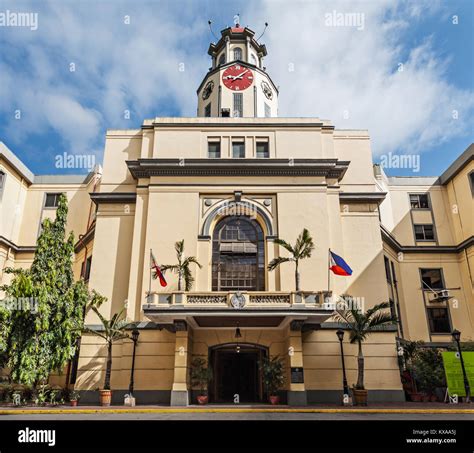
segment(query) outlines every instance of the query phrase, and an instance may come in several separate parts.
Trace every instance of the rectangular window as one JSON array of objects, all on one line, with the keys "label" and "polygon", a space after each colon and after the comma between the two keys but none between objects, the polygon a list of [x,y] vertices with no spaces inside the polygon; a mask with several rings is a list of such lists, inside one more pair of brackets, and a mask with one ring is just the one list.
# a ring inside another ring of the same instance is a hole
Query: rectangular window
[{"label": "rectangular window", "polygon": [[442,275],[442,269],[420,269],[421,278],[422,282],[422,286],[424,290],[428,290],[432,289],[435,290],[444,289],[444,285]]},{"label": "rectangular window", "polygon": [[415,239],[418,241],[434,241],[434,230],[433,225],[425,224],[415,224],[414,227],[415,235]]},{"label": "rectangular window", "polygon": [[269,143],[267,142],[257,142],[256,147],[256,157],[259,158],[269,158]]},{"label": "rectangular window", "polygon": [[390,263],[389,259],[385,256],[384,257],[384,262],[386,278],[387,282],[391,283],[392,282],[390,270]]},{"label": "rectangular window", "polygon": [[46,195],[44,208],[57,208],[59,203],[59,198],[61,194],[62,193],[47,193]]},{"label": "rectangular window", "polygon": [[233,141],[232,144],[232,157],[235,158],[245,158],[245,142],[243,141]]},{"label": "rectangular window", "polygon": [[205,112],[204,116],[207,117],[211,117],[211,103],[208,103],[205,107]]},{"label": "rectangular window", "polygon": [[243,93],[233,93],[233,117],[243,117]]},{"label": "rectangular window", "polygon": [[82,270],[81,274],[85,281],[88,281],[90,277],[91,266],[92,256],[89,256],[86,261],[86,262],[82,264]]},{"label": "rectangular window", "polygon": [[428,209],[429,207],[429,199],[428,194],[410,194],[410,199],[411,209]]},{"label": "rectangular window", "polygon": [[264,108],[265,109],[264,112],[265,117],[271,117],[271,108],[269,104],[265,103]]},{"label": "rectangular window", "polygon": [[436,308],[428,308],[428,318],[430,330],[431,333],[451,333],[451,328],[449,319],[448,308],[443,308],[438,307]]},{"label": "rectangular window", "polygon": [[221,156],[221,150],[220,141],[209,141],[208,144],[208,158],[220,158]]},{"label": "rectangular window", "polygon": [[0,197],[2,196],[3,190],[5,185],[6,175],[4,172],[0,171]]},{"label": "rectangular window", "polygon": [[473,171],[469,173],[469,180],[471,189],[471,193],[474,197],[474,171]]}]

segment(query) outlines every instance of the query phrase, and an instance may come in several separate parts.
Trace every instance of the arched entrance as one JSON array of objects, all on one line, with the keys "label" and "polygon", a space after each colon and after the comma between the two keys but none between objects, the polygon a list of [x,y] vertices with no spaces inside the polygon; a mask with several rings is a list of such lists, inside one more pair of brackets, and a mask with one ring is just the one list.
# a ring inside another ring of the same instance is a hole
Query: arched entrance
[{"label": "arched entrance", "polygon": [[223,219],[217,224],[213,232],[212,279],[212,291],[231,291],[235,290],[254,291],[265,291],[265,266],[264,233],[259,223],[249,217],[241,216],[230,216]]},{"label": "arched entrance", "polygon": [[264,392],[261,373],[259,364],[264,357],[268,356],[268,348],[258,345],[247,343],[230,343],[209,348],[209,363],[213,371],[213,379],[210,386],[209,391],[210,402],[219,403],[251,403],[262,402],[264,399]]}]

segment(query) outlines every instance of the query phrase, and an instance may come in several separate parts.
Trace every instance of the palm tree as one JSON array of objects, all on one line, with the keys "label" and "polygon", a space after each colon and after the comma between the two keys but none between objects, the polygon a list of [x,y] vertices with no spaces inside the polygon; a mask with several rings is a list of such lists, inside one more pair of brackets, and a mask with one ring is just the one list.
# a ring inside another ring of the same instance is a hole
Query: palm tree
[{"label": "palm tree", "polygon": [[[342,322],[350,332],[350,343],[358,342],[358,377],[355,389],[364,390],[364,358],[362,350],[362,342],[366,340],[369,334],[384,327],[398,323],[397,318],[388,311],[390,308],[390,303],[386,302],[380,303],[369,309],[365,313],[358,307],[354,305],[353,300],[350,296],[341,296],[345,301],[342,308],[335,311],[334,318],[336,322]],[[346,301],[353,301],[348,305]]]},{"label": "palm tree", "polygon": [[302,259],[311,257],[311,254],[314,249],[314,245],[313,240],[308,230],[305,228],[297,239],[296,244],[293,246],[281,239],[275,239],[274,242],[286,249],[291,255],[290,257],[278,257],[273,259],[268,266],[268,270],[271,271],[275,269],[284,262],[295,262],[295,281],[296,291],[300,291],[300,284],[299,261]]},{"label": "palm tree", "polygon": [[178,291],[182,291],[182,284],[183,278],[185,285],[185,291],[191,291],[194,281],[194,279],[191,273],[190,266],[191,262],[195,264],[200,268],[202,267],[195,256],[188,257],[184,257],[184,239],[175,243],[175,248],[178,260],[178,264],[174,265],[163,265],[161,268],[162,271],[171,270],[178,274]]},{"label": "palm tree", "polygon": [[104,339],[107,345],[107,358],[106,371],[104,383],[104,390],[110,390],[110,385],[112,365],[112,346],[114,342],[126,338],[130,338],[128,334],[125,333],[125,329],[129,328],[129,324],[123,317],[123,315],[125,308],[118,313],[114,314],[110,320],[106,320],[99,311],[96,306],[91,306],[91,310],[94,311],[101,321],[103,329],[99,330],[95,330],[85,327],[84,331]]}]

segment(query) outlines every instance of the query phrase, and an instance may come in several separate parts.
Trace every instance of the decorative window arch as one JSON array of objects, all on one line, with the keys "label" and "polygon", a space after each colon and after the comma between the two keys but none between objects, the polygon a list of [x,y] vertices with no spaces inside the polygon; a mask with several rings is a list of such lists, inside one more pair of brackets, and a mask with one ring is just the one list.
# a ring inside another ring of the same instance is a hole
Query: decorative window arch
[{"label": "decorative window arch", "polygon": [[224,52],[220,55],[218,63],[219,67],[220,66],[226,63],[226,61],[225,52]]},{"label": "decorative window arch", "polygon": [[264,227],[265,233],[267,238],[272,238],[276,237],[277,232],[275,231],[271,217],[265,209],[257,204],[252,203],[246,200],[234,201],[224,200],[226,201],[221,202],[207,214],[201,228],[200,237],[209,239],[211,234],[211,228],[215,221],[228,214],[234,210],[234,212],[252,213],[254,218],[257,217]]},{"label": "decorative window arch", "polygon": [[234,60],[242,60],[242,49],[239,47],[235,47],[233,50],[233,54]]}]

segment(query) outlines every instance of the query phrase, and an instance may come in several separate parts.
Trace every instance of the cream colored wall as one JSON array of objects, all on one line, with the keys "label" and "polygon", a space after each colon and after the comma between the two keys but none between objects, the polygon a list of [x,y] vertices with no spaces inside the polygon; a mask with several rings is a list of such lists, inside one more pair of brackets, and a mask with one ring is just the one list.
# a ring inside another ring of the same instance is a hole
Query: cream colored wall
[{"label": "cream colored wall", "polygon": [[[340,346],[334,330],[320,330],[303,334],[303,347],[305,384],[306,390],[342,390],[342,370],[340,350]],[[365,387],[369,390],[373,389],[382,390],[401,390],[400,374],[397,359],[397,353],[394,333],[373,333],[363,345],[363,351],[365,359]],[[346,331],[344,342],[344,352],[347,377],[349,388],[357,382],[357,345],[349,343],[349,338]]]},{"label": "cream colored wall", "polygon": [[19,240],[20,227],[23,215],[25,202],[27,196],[28,184],[16,170],[6,161],[0,157],[0,168],[6,175],[4,182],[3,192],[0,196],[0,235],[15,243]]},{"label": "cream colored wall", "polygon": [[[127,305],[133,231],[135,205],[126,206],[122,204],[101,204],[97,213],[94,241],[94,250],[89,288],[94,289],[108,299],[100,308],[101,314],[108,317],[120,311]],[[97,316],[91,311],[86,319],[86,323],[93,324],[99,324]]]},{"label": "cream colored wall", "polygon": [[[175,335],[165,330],[140,330],[140,335],[136,350],[134,381],[134,390],[170,390],[172,385],[174,373]],[[107,351],[105,343],[98,336],[84,335],[81,342],[81,353],[79,362],[77,379],[75,388],[79,390],[95,390],[103,387],[105,375]],[[129,340],[122,340],[115,343],[112,350],[113,354],[111,385],[112,389],[128,389],[130,380],[130,373],[133,349],[133,342]]]},{"label": "cream colored wall", "polygon": [[473,196],[469,181],[469,175],[474,169],[474,161],[470,161],[446,186],[447,195],[446,205],[446,210],[450,215],[453,227],[453,233],[456,243],[460,243],[470,237],[474,235],[474,205]]}]

